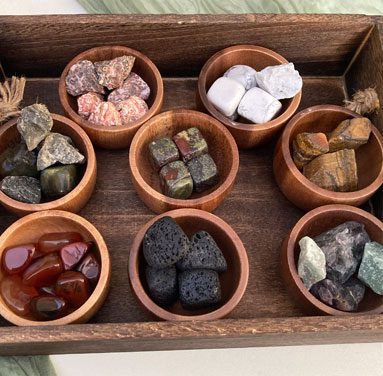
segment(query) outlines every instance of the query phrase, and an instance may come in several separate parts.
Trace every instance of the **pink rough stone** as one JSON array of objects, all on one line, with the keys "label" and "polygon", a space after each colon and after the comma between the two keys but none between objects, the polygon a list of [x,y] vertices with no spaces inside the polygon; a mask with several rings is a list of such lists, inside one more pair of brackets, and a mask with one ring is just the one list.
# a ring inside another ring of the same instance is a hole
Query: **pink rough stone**
[{"label": "pink rough stone", "polygon": [[91,114],[88,120],[90,122],[97,125],[108,126],[112,126],[121,125],[122,123],[120,114],[113,103],[107,102],[101,102],[95,109]]},{"label": "pink rough stone", "polygon": [[102,97],[98,94],[97,93],[89,92],[77,98],[78,110],[78,114],[86,119],[90,116],[90,115],[95,109],[102,101]]},{"label": "pink rough stone", "polygon": [[100,84],[106,87],[110,90],[121,87],[124,81],[128,76],[133,66],[136,57],[130,56],[122,56],[109,60],[95,62],[95,66],[99,84]]},{"label": "pink rough stone", "polygon": [[148,110],[148,106],[144,100],[136,96],[131,96],[126,100],[118,103],[116,107],[120,112],[121,117],[123,126],[129,124],[141,118]]},{"label": "pink rough stone", "polygon": [[98,82],[98,76],[97,78],[95,67],[91,61],[87,60],[83,60],[71,66],[69,70],[65,80],[66,84],[66,89],[69,94],[74,96],[78,96],[87,93],[87,92],[104,93],[104,89]]},{"label": "pink rough stone", "polygon": [[150,95],[150,88],[148,85],[140,76],[133,72],[131,72],[128,77],[124,82],[121,88],[117,89],[113,91],[109,94],[108,101],[109,101],[115,104],[122,101],[127,99],[131,96],[136,96],[141,98],[146,101]]}]

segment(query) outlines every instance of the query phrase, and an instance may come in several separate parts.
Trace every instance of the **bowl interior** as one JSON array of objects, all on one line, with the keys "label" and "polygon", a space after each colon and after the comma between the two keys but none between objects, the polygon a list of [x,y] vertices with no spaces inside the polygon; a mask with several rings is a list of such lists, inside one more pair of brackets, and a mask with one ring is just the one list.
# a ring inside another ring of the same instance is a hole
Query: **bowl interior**
[{"label": "bowl interior", "polygon": [[[248,49],[245,47],[241,49],[226,50],[225,53],[220,54],[209,64],[208,62],[206,69],[206,76],[204,84],[205,96],[213,82],[220,77],[231,67],[239,64],[251,66],[253,68],[257,71],[259,71],[269,66],[278,65],[283,63],[287,63],[287,61],[279,55],[266,50]],[[222,122],[251,124],[252,123],[242,117],[236,122],[232,121],[217,111],[220,116],[218,117],[214,112],[214,116],[218,118]],[[293,98],[285,99],[279,101],[282,103],[282,108],[275,120],[285,112],[292,102]],[[214,107],[209,102],[209,106]]]},{"label": "bowl interior", "polygon": [[[208,308],[191,310],[184,309],[178,301],[172,306],[163,308],[167,311],[177,315],[190,316],[200,315],[212,312],[226,304],[233,296],[238,287],[242,272],[240,258],[235,244],[232,238],[217,224],[205,218],[189,216],[181,216],[173,219],[178,223],[188,236],[189,238],[195,233],[202,230],[208,231],[214,239],[221,250],[227,262],[227,271],[219,274],[221,286],[222,299],[220,303],[214,306]],[[138,270],[140,281],[147,295],[150,299],[146,281],[145,272],[146,262],[144,258],[141,244],[138,256]]]},{"label": "bowl interior", "polygon": [[149,144],[153,141],[165,137],[172,137],[178,133],[191,127],[195,127],[199,129],[202,135],[206,140],[209,149],[209,153],[217,166],[219,174],[219,182],[208,190],[200,193],[193,192],[192,196],[188,199],[197,199],[211,193],[219,187],[227,178],[232,168],[234,159],[233,151],[229,140],[225,133],[207,116],[193,116],[188,113],[173,113],[170,117],[153,119],[149,126],[145,128],[145,137],[141,136],[137,144],[136,155],[137,165],[140,173],[145,182],[155,190],[162,194],[160,183],[159,173],[152,165],[149,152]]},{"label": "bowl interior", "polygon": [[[290,154],[292,157],[293,149],[293,142],[298,134],[304,132],[318,132],[329,133],[335,129],[343,120],[350,119],[357,116],[353,116],[348,113],[341,111],[330,111],[323,109],[310,112],[300,118],[294,125],[291,131],[289,140]],[[373,130],[372,131],[368,142],[355,150],[358,176],[358,190],[365,188],[371,184],[379,175],[382,169],[383,157],[381,146]]]},{"label": "bowl interior", "polygon": [[[347,221],[356,221],[364,224],[367,232],[372,240],[383,244],[383,226],[373,222],[360,213],[345,211],[332,211],[331,213],[325,212],[319,212],[316,216],[305,222],[296,235],[296,240],[294,248],[294,267],[293,274],[301,281],[297,270],[300,248],[298,243],[301,238],[305,236],[308,236],[312,238]],[[366,288],[366,293],[361,303],[359,304],[357,312],[370,311],[382,306],[383,302],[383,297],[373,292],[370,288]],[[317,299],[304,287],[303,282],[301,282],[301,289],[305,289],[309,293],[312,300],[316,302],[316,305],[325,305]]]}]

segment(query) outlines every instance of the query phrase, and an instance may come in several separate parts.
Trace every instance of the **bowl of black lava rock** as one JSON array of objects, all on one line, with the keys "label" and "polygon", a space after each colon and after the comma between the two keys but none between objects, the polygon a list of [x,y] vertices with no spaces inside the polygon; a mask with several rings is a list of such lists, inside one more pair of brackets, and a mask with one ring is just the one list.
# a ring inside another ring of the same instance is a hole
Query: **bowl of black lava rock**
[{"label": "bowl of black lava rock", "polygon": [[164,213],[155,217],[143,226],[137,234],[131,247],[128,270],[130,283],[134,294],[142,305],[154,315],[165,320],[175,321],[196,320],[212,320],[221,318],[229,314],[239,303],[245,291],[248,282],[249,268],[246,250],[235,231],[225,222],[213,214],[195,209],[179,209]]}]

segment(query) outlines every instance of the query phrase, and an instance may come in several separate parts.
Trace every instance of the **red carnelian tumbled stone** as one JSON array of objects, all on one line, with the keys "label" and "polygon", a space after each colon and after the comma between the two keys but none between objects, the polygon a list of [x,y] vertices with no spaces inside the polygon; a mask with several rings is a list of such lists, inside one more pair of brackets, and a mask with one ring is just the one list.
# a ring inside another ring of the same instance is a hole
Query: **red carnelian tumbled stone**
[{"label": "red carnelian tumbled stone", "polygon": [[57,319],[64,316],[67,312],[68,306],[67,302],[63,299],[59,297],[51,296],[40,296],[32,299],[30,303],[30,310],[33,317],[38,320],[52,320]]},{"label": "red carnelian tumbled stone", "polygon": [[60,256],[63,264],[64,270],[70,270],[77,264],[93,245],[93,242],[77,242],[64,246],[60,251]]},{"label": "red carnelian tumbled stone", "polygon": [[2,262],[3,267],[5,272],[9,274],[16,274],[21,272],[27,268],[31,262],[33,258],[36,251],[35,244],[24,244],[26,245],[21,245],[7,248],[3,251]]},{"label": "red carnelian tumbled stone", "polygon": [[39,288],[38,290],[40,294],[41,295],[45,296],[50,295],[54,296],[56,295],[55,290],[55,286],[53,285],[49,286],[44,286]]},{"label": "red carnelian tumbled stone", "polygon": [[91,283],[92,285],[96,284],[99,278],[100,272],[100,265],[96,258],[93,254],[89,254],[83,259],[77,268],[77,270],[81,272]]},{"label": "red carnelian tumbled stone", "polygon": [[29,306],[31,299],[39,295],[37,291],[34,287],[28,286],[23,285],[21,277],[17,275],[12,275],[4,278],[1,282],[0,290],[2,297],[4,301],[11,310],[17,314],[23,316],[27,316],[31,310]]},{"label": "red carnelian tumbled stone", "polygon": [[45,253],[57,252],[63,247],[69,244],[76,242],[82,242],[83,240],[82,236],[76,232],[63,232],[61,233],[50,233],[42,235],[38,241],[38,248],[40,252]]},{"label": "red carnelian tumbled stone", "polygon": [[81,306],[90,297],[89,291],[89,287],[88,282],[86,278],[82,273],[74,271],[67,271],[62,273],[56,282],[55,291],[57,295],[65,299],[72,307],[77,308]]},{"label": "red carnelian tumbled stone", "polygon": [[51,253],[47,255],[38,259],[28,267],[25,271],[23,275],[23,283],[30,286],[41,287],[45,286],[50,285],[55,282],[58,276],[63,270],[61,261],[59,256],[55,253]]}]

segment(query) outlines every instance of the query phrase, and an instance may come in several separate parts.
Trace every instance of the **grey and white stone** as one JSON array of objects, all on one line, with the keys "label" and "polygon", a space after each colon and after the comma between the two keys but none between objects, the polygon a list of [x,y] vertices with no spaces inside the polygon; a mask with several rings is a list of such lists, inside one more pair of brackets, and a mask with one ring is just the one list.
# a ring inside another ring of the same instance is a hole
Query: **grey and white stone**
[{"label": "grey and white stone", "polygon": [[41,188],[40,183],[38,179],[32,177],[22,176],[7,176],[1,181],[0,186],[0,190],[5,194],[13,199],[21,202],[35,204],[40,203],[41,199]]},{"label": "grey and white stone", "polygon": [[273,96],[274,98],[279,99],[291,98],[295,96],[302,88],[302,79],[298,71],[294,67],[293,63],[288,63],[274,66],[270,66],[265,68],[259,72],[256,73],[256,78],[258,86]]},{"label": "grey and white stone", "polygon": [[246,92],[246,93],[241,100],[238,107],[238,114],[254,123],[260,124],[268,122],[276,116],[282,107],[282,104],[276,99],[265,91],[257,87],[255,87]]},{"label": "grey and white stone", "polygon": [[65,136],[58,133],[50,133],[46,138],[37,158],[37,167],[38,171],[44,170],[46,168],[56,163],[67,164],[79,164],[85,162],[85,158],[72,144],[70,137]]},{"label": "grey and white stone", "polygon": [[245,89],[243,85],[234,80],[227,77],[220,77],[214,82],[210,88],[207,93],[207,97],[214,107],[224,115],[230,118],[234,114],[242,98],[245,93]]},{"label": "grey and white stone", "polygon": [[319,246],[315,242],[314,240],[307,236],[305,236],[299,241],[300,251],[298,263],[298,273],[307,289],[309,289],[316,283],[326,278],[326,262],[325,255]]},{"label": "grey and white stone", "polygon": [[358,274],[358,278],[365,284],[373,290],[376,294],[383,295],[383,245],[376,242],[370,242],[365,245],[362,261],[359,270]]},{"label": "grey and white stone", "polygon": [[256,77],[256,70],[251,67],[247,65],[235,65],[230,68],[224,73],[224,77],[227,77],[236,81],[242,85],[243,85],[246,90],[248,90],[252,88],[253,87],[257,86]]},{"label": "grey and white stone", "polygon": [[20,116],[17,123],[17,128],[22,137],[26,144],[29,151],[35,149],[40,142],[46,138],[50,131],[53,125],[53,120],[46,106],[45,105],[36,103],[36,104],[31,105],[23,108],[20,113]]}]

